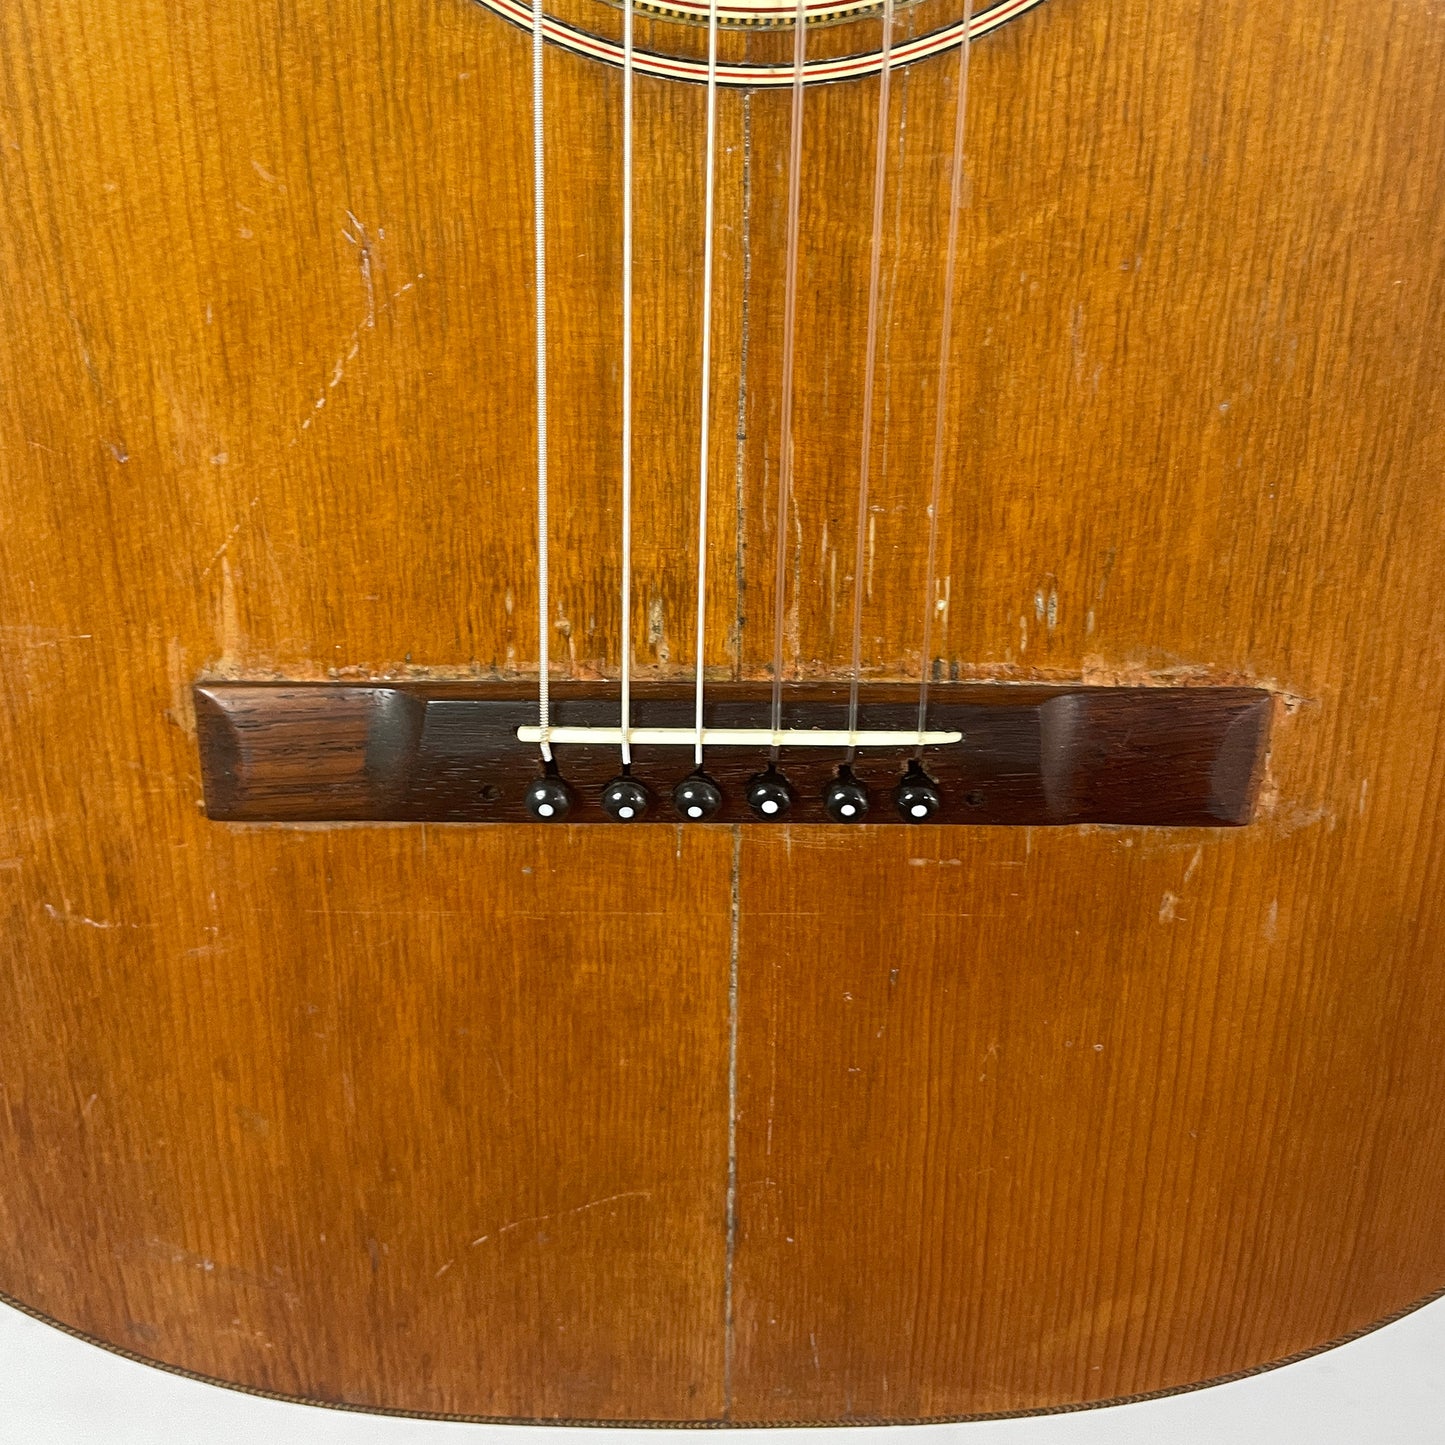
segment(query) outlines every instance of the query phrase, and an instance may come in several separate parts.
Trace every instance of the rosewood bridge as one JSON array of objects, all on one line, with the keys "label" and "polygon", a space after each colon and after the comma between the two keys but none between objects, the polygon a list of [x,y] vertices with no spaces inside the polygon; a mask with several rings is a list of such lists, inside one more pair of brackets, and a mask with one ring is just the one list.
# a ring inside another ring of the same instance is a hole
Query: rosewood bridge
[{"label": "rosewood bridge", "polygon": [[955,823],[1038,826],[1083,823],[1230,828],[1249,822],[1257,796],[1273,703],[1269,692],[1241,687],[1117,687],[939,684],[929,690],[925,728],[919,731],[917,687],[879,683],[861,688],[855,729],[848,728],[848,686],[800,684],[784,687],[780,727],[772,727],[770,685],[721,683],[708,688],[702,738],[705,767],[688,769],[698,741],[691,686],[638,684],[627,729],[632,763],[619,774],[617,693],[606,684],[556,684],[551,692],[551,763],[541,763],[534,686],[409,681],[368,684],[202,683],[195,690],[207,813],[219,821],[355,821],[493,823]]}]

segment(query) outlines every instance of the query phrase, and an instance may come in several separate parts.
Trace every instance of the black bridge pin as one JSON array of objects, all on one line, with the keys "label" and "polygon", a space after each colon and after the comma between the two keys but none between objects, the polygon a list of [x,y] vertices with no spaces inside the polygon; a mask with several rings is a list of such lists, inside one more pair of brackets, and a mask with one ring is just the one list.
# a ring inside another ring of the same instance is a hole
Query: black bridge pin
[{"label": "black bridge pin", "polygon": [[783,776],[770,766],[766,772],[755,776],[748,784],[746,796],[749,804],[757,816],[767,821],[776,821],[786,816],[792,807],[793,793]]},{"label": "black bridge pin", "polygon": [[897,786],[894,796],[898,811],[905,821],[915,823],[928,822],[941,810],[942,798],[937,785],[923,770],[915,759]]},{"label": "black bridge pin", "polygon": [[530,815],[539,821],[554,822],[563,820],[571,809],[573,799],[571,791],[563,780],[552,770],[545,775],[535,780],[529,787],[525,796],[525,805]]},{"label": "black bridge pin", "polygon": [[869,797],[866,789],[854,776],[849,768],[845,766],[830,784],[824,794],[824,806],[830,817],[837,822],[852,823],[861,822],[869,810]]},{"label": "black bridge pin", "polygon": [[651,798],[646,788],[625,772],[607,784],[602,793],[601,806],[614,819],[621,822],[633,822],[641,820],[649,809]]},{"label": "black bridge pin", "polygon": [[690,821],[704,821],[716,815],[722,806],[723,796],[717,784],[703,773],[695,772],[679,782],[674,789],[672,795],[673,804],[679,815]]}]

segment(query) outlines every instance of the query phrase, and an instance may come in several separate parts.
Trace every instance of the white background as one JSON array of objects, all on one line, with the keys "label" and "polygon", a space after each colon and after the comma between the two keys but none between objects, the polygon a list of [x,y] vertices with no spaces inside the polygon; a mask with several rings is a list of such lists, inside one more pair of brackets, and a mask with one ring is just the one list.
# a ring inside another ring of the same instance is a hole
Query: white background
[{"label": "white background", "polygon": [[[5,1445],[274,1445],[524,1445],[719,1445],[747,1434],[751,1445],[879,1445],[881,1430],[688,1431],[474,1426],[364,1416],[268,1401],[194,1382],[118,1358],[0,1305],[0,1441]],[[1381,1330],[1303,1362],[1233,1383],[1152,1402],[1041,1418],[945,1426],[907,1426],[903,1445],[1206,1445],[1445,1445],[1445,1301],[1439,1301]]]}]

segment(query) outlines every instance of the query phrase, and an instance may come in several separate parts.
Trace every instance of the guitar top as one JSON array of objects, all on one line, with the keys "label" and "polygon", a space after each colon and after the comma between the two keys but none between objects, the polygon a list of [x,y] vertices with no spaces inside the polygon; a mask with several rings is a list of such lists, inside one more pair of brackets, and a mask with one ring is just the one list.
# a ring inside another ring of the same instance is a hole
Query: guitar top
[{"label": "guitar top", "polygon": [[1419,0],[917,0],[555,0],[9,1],[0,10],[0,1297],[118,1351],[249,1391],[352,1407],[485,1419],[764,1424],[920,1421],[1085,1406],[1221,1380],[1345,1340],[1445,1290],[1445,626],[1445,15]]}]

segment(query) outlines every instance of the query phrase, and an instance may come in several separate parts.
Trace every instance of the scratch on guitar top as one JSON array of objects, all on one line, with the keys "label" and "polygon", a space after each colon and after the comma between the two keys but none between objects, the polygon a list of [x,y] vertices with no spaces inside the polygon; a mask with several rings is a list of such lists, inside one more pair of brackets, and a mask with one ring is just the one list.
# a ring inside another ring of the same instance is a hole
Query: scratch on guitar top
[{"label": "scratch on guitar top", "polygon": [[228,1265],[160,1237],[152,1236],[135,1245],[118,1247],[115,1251],[117,1257],[138,1253],[198,1271],[233,1285],[279,1292],[282,1299],[293,1303],[297,1297],[293,1290],[285,1288],[285,1277],[279,1267],[274,1267],[270,1277],[242,1268]]},{"label": "scratch on guitar top", "polygon": [[221,592],[219,625],[221,649],[220,667],[224,667],[238,653],[243,637],[235,584],[229,560],[223,553],[220,558],[221,574]]},{"label": "scratch on guitar top", "polygon": [[42,908],[50,918],[56,921],[84,926],[99,930],[108,930],[128,928],[134,928],[139,925],[122,922],[99,920],[85,915],[72,912],[68,908],[58,909],[46,902]]},{"label": "scratch on guitar top", "polygon": [[[363,253],[367,256],[364,271],[367,284],[367,312],[347,338],[345,344],[327,370],[327,379],[322,389],[310,403],[309,412],[290,439],[289,445],[297,445],[302,433],[310,429],[316,418],[315,414],[326,405],[328,392],[339,386],[349,365],[359,354],[365,333],[375,330],[377,314],[374,291],[371,283],[369,253]],[[426,279],[426,273],[418,272],[413,278],[388,295],[381,307],[382,311],[389,312],[397,301],[414,290],[420,282]],[[348,236],[356,245],[361,243]]]},{"label": "scratch on guitar top", "polygon": [[474,1248],[493,1239],[497,1239],[529,1224],[539,1224],[580,1214],[621,1200],[634,1198],[651,1199],[651,1190],[628,1190],[565,1209],[526,1217],[507,1223],[496,1230],[473,1239],[469,1247]]},{"label": "scratch on guitar top", "polygon": [[252,499],[246,512],[232,528],[221,545],[212,556],[199,575],[199,580],[204,580],[226,553],[231,543],[241,531],[262,498],[259,494]]},{"label": "scratch on guitar top", "polygon": [[0,637],[14,641],[29,649],[36,649],[57,646],[62,643],[94,639],[94,634],[68,634],[52,629],[21,624],[0,624]]},{"label": "scratch on guitar top", "polygon": [[365,226],[349,208],[345,214],[356,232],[355,236],[344,228],[341,233],[346,240],[359,249],[361,275],[367,302],[367,314],[363,324],[366,329],[375,329],[376,312],[374,281],[372,271],[372,256],[371,243]]},{"label": "scratch on guitar top", "polygon": [[498,1076],[499,1082],[506,1097],[509,1102],[513,1100],[514,1093],[505,1076],[500,1059],[494,1047],[488,1046],[488,1051]]}]

